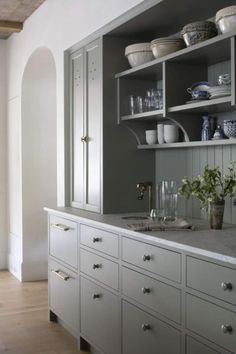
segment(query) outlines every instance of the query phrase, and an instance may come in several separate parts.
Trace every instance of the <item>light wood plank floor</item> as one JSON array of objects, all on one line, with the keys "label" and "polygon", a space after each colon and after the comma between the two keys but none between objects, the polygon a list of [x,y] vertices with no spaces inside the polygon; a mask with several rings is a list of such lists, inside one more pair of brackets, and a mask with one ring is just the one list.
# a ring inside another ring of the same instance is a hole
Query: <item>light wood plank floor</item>
[{"label": "light wood plank floor", "polygon": [[21,283],[7,271],[0,271],[0,353],[15,354],[81,354],[86,352],[77,351],[77,344],[75,339],[62,328],[59,324],[48,321],[47,300],[47,282],[31,282]]}]

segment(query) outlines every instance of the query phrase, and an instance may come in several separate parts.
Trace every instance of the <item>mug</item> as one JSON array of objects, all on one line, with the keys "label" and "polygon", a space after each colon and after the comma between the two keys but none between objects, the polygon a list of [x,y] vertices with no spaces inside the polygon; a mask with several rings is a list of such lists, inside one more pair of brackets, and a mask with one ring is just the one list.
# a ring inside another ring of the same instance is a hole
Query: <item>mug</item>
[{"label": "mug", "polygon": [[179,129],[177,125],[173,124],[165,124],[164,127],[164,139],[166,143],[173,143],[178,141],[179,137]]},{"label": "mug", "polygon": [[152,145],[156,143],[157,138],[157,134],[156,130],[146,130],[145,133],[146,140],[147,144]]}]

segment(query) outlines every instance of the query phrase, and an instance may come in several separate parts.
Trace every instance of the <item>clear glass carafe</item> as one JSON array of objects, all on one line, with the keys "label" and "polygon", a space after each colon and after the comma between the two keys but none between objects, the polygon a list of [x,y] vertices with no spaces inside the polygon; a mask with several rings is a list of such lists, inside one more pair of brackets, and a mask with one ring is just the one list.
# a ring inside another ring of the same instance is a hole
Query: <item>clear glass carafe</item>
[{"label": "clear glass carafe", "polygon": [[162,181],[158,183],[158,205],[159,215],[162,220],[167,221],[172,221],[176,220],[177,216],[178,196],[178,186],[176,181]]}]

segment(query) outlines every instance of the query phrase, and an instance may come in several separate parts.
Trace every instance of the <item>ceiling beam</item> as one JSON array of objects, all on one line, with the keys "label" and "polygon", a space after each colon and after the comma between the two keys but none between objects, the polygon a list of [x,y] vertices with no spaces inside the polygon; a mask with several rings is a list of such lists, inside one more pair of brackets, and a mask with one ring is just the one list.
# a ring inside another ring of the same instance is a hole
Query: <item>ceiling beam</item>
[{"label": "ceiling beam", "polygon": [[0,32],[8,33],[19,32],[23,29],[23,24],[22,22],[10,21],[4,21],[0,20]]}]

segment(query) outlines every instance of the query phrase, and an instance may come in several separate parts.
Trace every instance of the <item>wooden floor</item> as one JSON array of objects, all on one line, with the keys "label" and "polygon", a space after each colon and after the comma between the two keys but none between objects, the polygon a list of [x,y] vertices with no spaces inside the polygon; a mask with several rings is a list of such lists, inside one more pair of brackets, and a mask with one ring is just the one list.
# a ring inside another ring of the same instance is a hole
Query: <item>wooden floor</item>
[{"label": "wooden floor", "polygon": [[47,302],[47,282],[31,282],[21,283],[9,273],[5,271],[0,271],[0,353],[15,354],[73,354],[86,353],[77,350],[77,344],[75,339],[62,328],[59,324],[48,321]]}]

